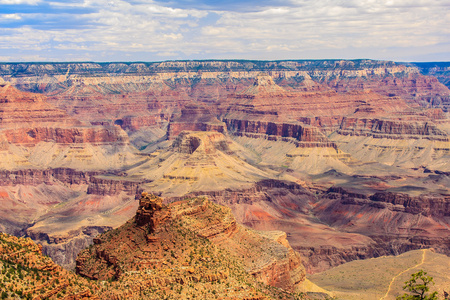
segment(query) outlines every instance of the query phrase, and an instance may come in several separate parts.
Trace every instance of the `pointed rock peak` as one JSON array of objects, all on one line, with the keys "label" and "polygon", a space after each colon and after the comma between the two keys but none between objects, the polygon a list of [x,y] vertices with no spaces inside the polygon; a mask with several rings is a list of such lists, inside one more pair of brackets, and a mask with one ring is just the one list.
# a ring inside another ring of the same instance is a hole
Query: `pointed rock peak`
[{"label": "pointed rock peak", "polygon": [[162,198],[158,197],[154,195],[143,192],[140,199],[139,203],[139,207],[136,213],[135,221],[138,226],[143,226],[141,225],[149,224],[150,231],[154,230],[158,224],[160,224],[169,217],[168,210],[164,213],[158,213],[163,209]]}]

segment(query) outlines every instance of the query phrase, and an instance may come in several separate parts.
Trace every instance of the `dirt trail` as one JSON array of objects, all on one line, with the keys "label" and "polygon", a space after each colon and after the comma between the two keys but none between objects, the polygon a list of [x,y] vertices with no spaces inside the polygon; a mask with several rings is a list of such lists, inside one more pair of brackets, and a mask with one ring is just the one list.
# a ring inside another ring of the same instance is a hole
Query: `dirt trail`
[{"label": "dirt trail", "polygon": [[379,299],[381,300],[385,299],[388,295],[394,282],[398,277],[406,272],[410,271],[412,269],[416,268],[421,265],[425,262],[425,256],[427,249],[422,249],[422,258],[421,262],[397,274],[397,275],[393,277],[390,283],[387,291],[385,295]]}]

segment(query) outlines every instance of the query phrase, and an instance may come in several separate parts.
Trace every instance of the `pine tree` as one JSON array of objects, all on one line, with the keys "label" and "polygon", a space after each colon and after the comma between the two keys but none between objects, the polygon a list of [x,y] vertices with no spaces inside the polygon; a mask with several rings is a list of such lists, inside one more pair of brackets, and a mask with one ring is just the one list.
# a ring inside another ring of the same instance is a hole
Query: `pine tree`
[{"label": "pine tree", "polygon": [[412,274],[410,280],[406,281],[403,290],[410,292],[397,297],[396,300],[437,300],[437,292],[434,292],[429,295],[425,294],[430,290],[430,285],[432,284],[434,285],[433,279],[431,276],[427,276],[427,272],[421,270],[416,273]]}]

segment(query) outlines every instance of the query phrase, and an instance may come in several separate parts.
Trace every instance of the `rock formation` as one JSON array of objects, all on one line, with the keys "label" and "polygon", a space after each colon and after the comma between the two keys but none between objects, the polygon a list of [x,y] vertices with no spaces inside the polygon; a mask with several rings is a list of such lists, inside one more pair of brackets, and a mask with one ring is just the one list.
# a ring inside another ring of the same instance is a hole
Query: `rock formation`
[{"label": "rock formation", "polygon": [[127,296],[144,298],[164,294],[171,298],[177,295],[183,297],[224,297],[228,299],[270,299],[276,294],[263,284],[268,284],[284,289],[275,291],[281,299],[289,299],[289,291],[293,293],[298,284],[304,280],[304,272],[299,255],[294,252],[281,232],[263,233],[244,228],[236,223],[229,209],[214,204],[200,197],[163,206],[162,199],[143,192],[136,216],[118,229],[107,232],[94,240],[94,245],[80,254],[77,260],[77,273],[92,279],[110,280],[110,287],[102,295],[115,298]]},{"label": "rock formation", "polygon": [[141,187],[156,192],[164,192],[173,196],[178,196],[194,190],[219,190],[235,186],[244,186],[271,176],[246,162],[236,153],[245,150],[229,138],[218,132],[204,132],[182,131],[172,143],[170,148],[155,153],[144,163],[127,171],[129,176],[152,182]]}]

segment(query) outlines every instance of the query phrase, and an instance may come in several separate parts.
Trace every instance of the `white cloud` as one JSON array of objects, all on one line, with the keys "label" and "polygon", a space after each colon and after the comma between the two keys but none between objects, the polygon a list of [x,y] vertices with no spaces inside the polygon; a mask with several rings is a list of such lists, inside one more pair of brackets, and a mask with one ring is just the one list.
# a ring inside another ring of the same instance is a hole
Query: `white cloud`
[{"label": "white cloud", "polygon": [[3,14],[1,15],[0,16],[0,20],[20,20],[22,19],[20,15],[16,14]]},{"label": "white cloud", "polygon": [[[231,58],[238,53],[242,57],[259,59],[264,58],[276,59],[288,58],[325,58],[337,55],[359,58],[375,55],[385,59],[401,57],[403,51],[409,51],[408,56],[416,50],[422,54],[427,46],[433,54],[433,47],[439,46],[441,52],[450,52],[448,45],[450,30],[447,23],[450,18],[450,3],[446,0],[292,0],[279,7],[263,6],[256,11],[214,10],[214,18],[208,19],[210,11],[190,8],[172,8],[151,1],[99,0],[85,0],[78,3],[48,2],[52,6],[62,8],[75,25],[67,28],[58,28],[58,22],[50,22],[46,13],[24,14],[13,13],[0,15],[2,22],[31,19],[46,26],[31,25],[17,28],[0,29],[0,49],[45,50],[50,55],[55,51],[64,51],[82,55],[90,54],[89,58],[95,60],[95,53],[122,53],[123,57],[131,53],[150,53],[159,59],[166,54],[168,58],[184,54],[184,58],[213,58]],[[38,4],[39,0],[0,0],[1,4]],[[89,11],[71,15],[70,10],[81,8]]]},{"label": "white cloud", "polygon": [[36,5],[42,1],[40,0],[0,0],[0,6],[1,4],[6,5],[16,5],[25,4],[32,5]]}]

